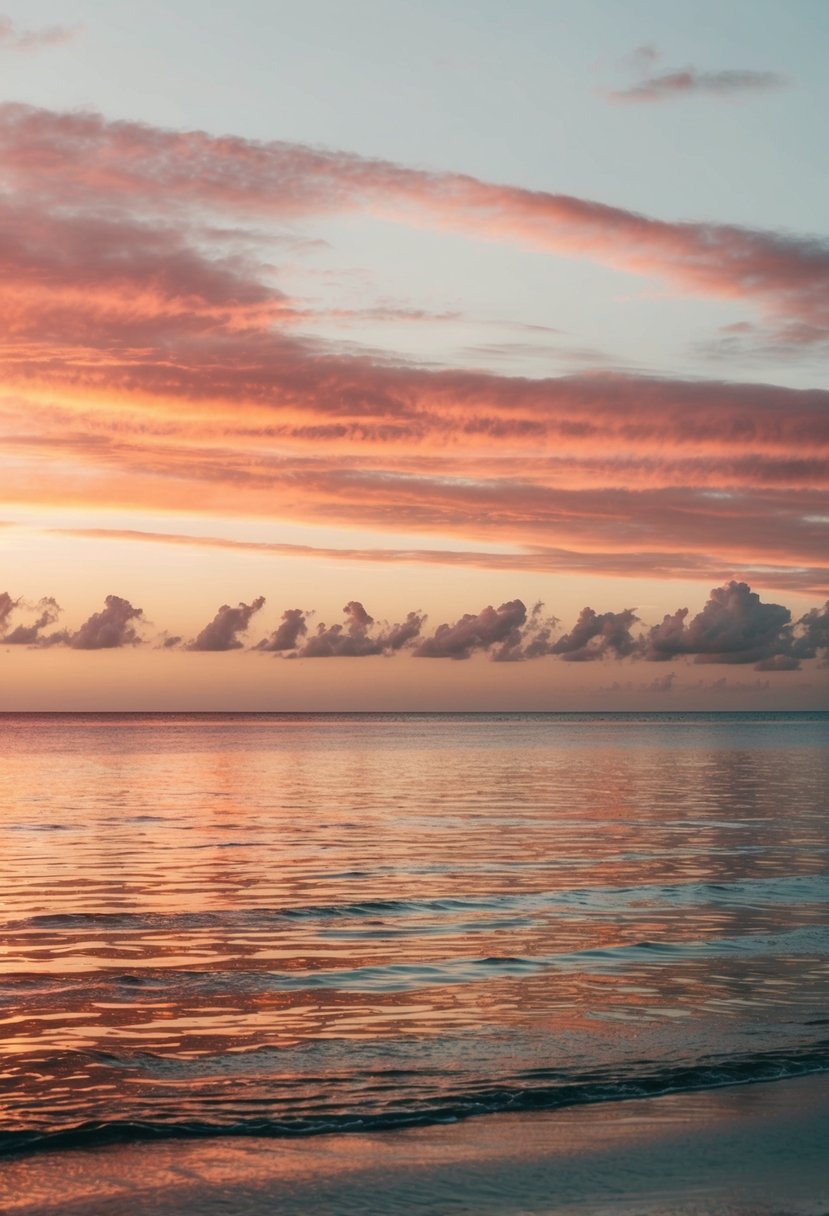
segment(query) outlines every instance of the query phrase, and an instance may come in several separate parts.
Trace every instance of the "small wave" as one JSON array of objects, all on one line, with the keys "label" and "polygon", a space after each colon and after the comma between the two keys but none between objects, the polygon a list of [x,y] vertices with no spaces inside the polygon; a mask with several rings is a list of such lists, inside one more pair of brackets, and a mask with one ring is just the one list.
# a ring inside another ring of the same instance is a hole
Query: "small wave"
[{"label": "small wave", "polygon": [[[747,879],[731,883],[715,882],[678,883],[624,887],[603,886],[516,893],[495,892],[471,896],[450,896],[425,899],[367,899],[350,902],[239,909],[222,909],[185,913],[140,912],[135,910],[39,914],[5,924],[8,930],[66,930],[92,927],[145,930],[149,928],[190,929],[278,924],[296,922],[358,920],[374,918],[442,917],[481,912],[546,912],[606,915],[610,909],[631,906],[638,909],[666,907],[745,906],[755,907],[829,902],[829,875],[783,875],[775,878]],[[236,841],[221,847],[237,847]]]},{"label": "small wave", "polygon": [[494,1083],[483,1081],[460,1092],[447,1089],[376,1109],[367,1102],[364,1108],[315,1109],[286,1116],[259,1114],[247,1117],[222,1117],[178,1119],[172,1117],[84,1120],[53,1128],[8,1128],[0,1134],[0,1155],[140,1140],[226,1136],[294,1137],[328,1133],[376,1132],[451,1122],[494,1113],[551,1110],[570,1106],[651,1098],[669,1094],[775,1081],[829,1071],[829,1040],[790,1054],[765,1053],[729,1058],[714,1057],[684,1066],[646,1067],[618,1076],[606,1069],[574,1075],[547,1069],[528,1070]]}]

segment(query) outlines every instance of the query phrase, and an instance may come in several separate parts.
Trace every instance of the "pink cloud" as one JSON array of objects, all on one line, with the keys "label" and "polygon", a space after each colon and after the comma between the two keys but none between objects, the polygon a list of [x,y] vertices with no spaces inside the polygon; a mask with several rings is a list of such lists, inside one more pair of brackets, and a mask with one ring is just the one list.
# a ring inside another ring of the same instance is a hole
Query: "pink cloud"
[{"label": "pink cloud", "polygon": [[22,52],[31,52],[51,46],[62,45],[72,40],[77,35],[79,28],[59,25],[44,26],[38,29],[22,29],[12,19],[5,15],[0,15],[0,49]]},{"label": "pink cloud", "polygon": [[[8,502],[185,510],[431,533],[464,539],[453,560],[505,568],[641,573],[720,580],[758,574],[771,587],[826,588],[826,526],[829,473],[829,392],[609,373],[531,379],[460,370],[440,371],[338,351],[297,331],[308,313],[279,288],[262,233],[250,231],[251,220],[360,209],[601,260],[669,280],[681,289],[753,301],[780,335],[829,333],[829,247],[820,241],[720,225],[669,223],[593,202],[280,143],[265,144],[9,105],[0,108],[0,316],[6,399],[0,403],[4,448],[21,458],[3,471]],[[415,555],[385,552],[379,560],[448,560],[421,548]],[[523,655],[506,634],[504,658]],[[513,554],[486,553],[486,546],[516,548]],[[353,623],[332,627],[348,638]]]},{"label": "pink cloud", "polygon": [[286,219],[312,213],[366,209],[403,222],[432,223],[474,236],[518,241],[554,253],[587,257],[628,271],[662,279],[683,293],[753,301],[779,330],[795,324],[823,333],[829,328],[829,247],[821,240],[724,224],[660,221],[617,207],[575,197],[484,182],[469,176],[410,169],[388,162],[282,142],[262,143],[231,137],[213,137],[201,132],[173,132],[135,123],[108,122],[96,113],[61,114],[8,103],[0,109],[0,163],[7,184],[62,207],[139,208],[158,213],[221,211]]}]

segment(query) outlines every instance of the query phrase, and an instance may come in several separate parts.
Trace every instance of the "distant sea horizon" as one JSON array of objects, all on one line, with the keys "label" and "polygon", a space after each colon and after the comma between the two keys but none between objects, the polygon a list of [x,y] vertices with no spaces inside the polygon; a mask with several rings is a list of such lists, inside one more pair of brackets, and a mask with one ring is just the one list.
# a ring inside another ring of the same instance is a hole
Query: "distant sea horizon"
[{"label": "distant sea horizon", "polygon": [[432,718],[459,717],[487,719],[523,718],[600,719],[677,719],[728,718],[763,719],[782,717],[789,718],[829,718],[829,708],[825,709],[700,710],[696,709],[656,710],[548,710],[492,709],[470,710],[438,709],[391,709],[381,710],[347,709],[336,710],[194,709],[171,709],[0,710],[0,718],[155,717],[183,717],[205,718],[218,717],[283,718],[303,717],[312,718],[388,718],[415,717]]}]

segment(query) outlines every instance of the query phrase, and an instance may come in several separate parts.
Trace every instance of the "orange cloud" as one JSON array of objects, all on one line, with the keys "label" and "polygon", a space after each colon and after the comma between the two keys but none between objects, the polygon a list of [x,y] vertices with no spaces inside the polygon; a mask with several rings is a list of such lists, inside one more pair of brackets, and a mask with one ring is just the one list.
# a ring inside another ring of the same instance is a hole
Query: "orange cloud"
[{"label": "orange cloud", "polygon": [[[5,104],[0,110],[0,342],[4,361],[0,427],[6,454],[2,495],[7,502],[181,510],[443,534],[475,545],[481,562],[541,569],[722,577],[759,570],[769,586],[826,587],[826,487],[829,480],[829,392],[758,385],[601,373],[534,380],[462,370],[439,371],[339,351],[299,332],[308,313],[277,286],[266,237],[249,229],[251,217],[285,218],[359,208],[594,258],[666,279],[684,290],[753,301],[781,334],[829,332],[829,248],[822,242],[720,225],[666,223],[598,203],[280,143],[255,143]],[[487,545],[516,547],[516,555],[486,554]],[[381,560],[447,560],[416,554]]]}]

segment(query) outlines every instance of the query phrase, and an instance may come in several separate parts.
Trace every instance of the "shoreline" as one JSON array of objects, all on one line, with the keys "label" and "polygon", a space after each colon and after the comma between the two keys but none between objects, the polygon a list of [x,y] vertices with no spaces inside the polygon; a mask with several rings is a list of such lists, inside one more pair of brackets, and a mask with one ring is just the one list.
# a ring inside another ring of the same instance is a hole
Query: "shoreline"
[{"label": "shoreline", "polygon": [[355,1216],[459,1213],[471,1216],[541,1216],[546,1213],[595,1216],[611,1211],[624,1216],[823,1216],[829,1215],[829,1072],[792,1079],[564,1108],[546,1112],[480,1116],[454,1124],[379,1133],[326,1134],[301,1138],[224,1137],[143,1142],[40,1152],[0,1163],[0,1210],[7,1216],[259,1216],[276,1212],[281,1216]]}]

